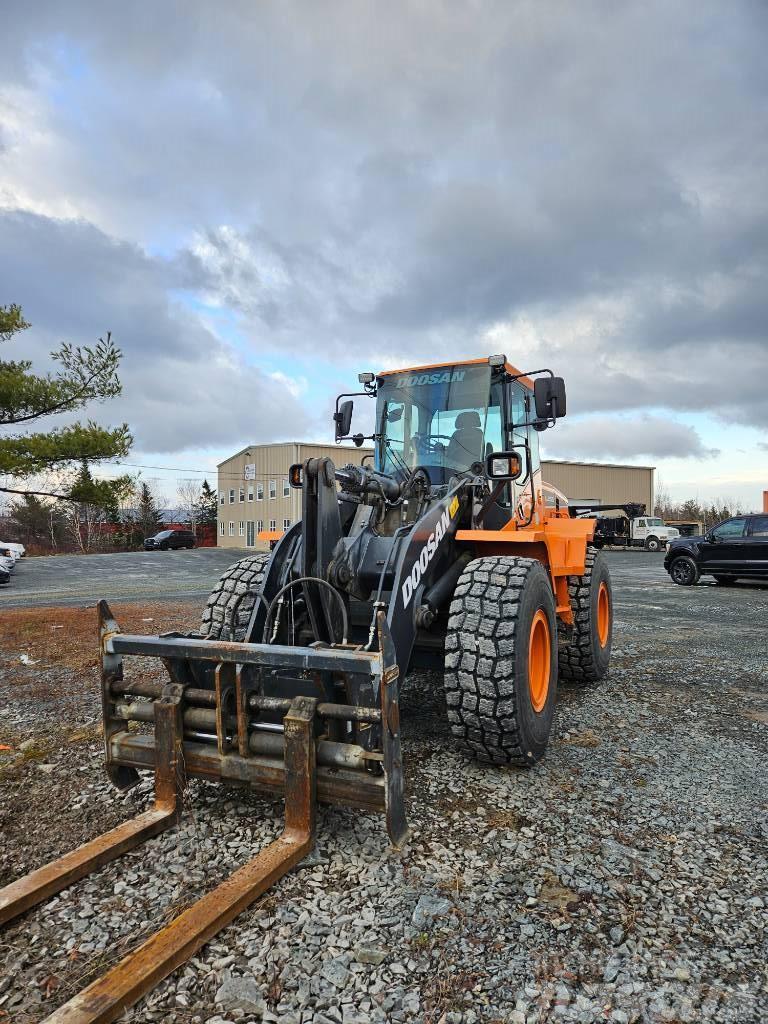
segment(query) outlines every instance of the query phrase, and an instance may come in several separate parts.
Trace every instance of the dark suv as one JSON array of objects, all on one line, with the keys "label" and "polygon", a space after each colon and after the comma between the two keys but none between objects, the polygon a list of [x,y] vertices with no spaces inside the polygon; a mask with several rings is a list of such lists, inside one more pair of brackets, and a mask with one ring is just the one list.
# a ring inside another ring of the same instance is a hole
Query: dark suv
[{"label": "dark suv", "polygon": [[739,578],[768,578],[768,514],[755,514],[735,517],[722,522],[703,536],[683,537],[671,541],[663,563],[674,583],[684,586],[694,585],[701,575],[712,575],[718,584],[725,585],[733,582]]},{"label": "dark suv", "polygon": [[192,531],[180,529],[162,531],[144,540],[144,550],[162,549],[161,550],[184,548],[194,548],[195,544],[195,537]]}]

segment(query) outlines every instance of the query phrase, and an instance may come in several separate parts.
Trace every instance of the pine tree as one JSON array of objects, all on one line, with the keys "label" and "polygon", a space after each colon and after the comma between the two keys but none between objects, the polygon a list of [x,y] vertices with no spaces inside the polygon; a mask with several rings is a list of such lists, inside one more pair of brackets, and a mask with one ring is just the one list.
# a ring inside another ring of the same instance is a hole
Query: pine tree
[{"label": "pine tree", "polygon": [[135,516],[135,524],[143,538],[151,536],[163,527],[162,513],[158,509],[153,495],[146,482],[141,482],[137,495],[138,501]]},{"label": "pine tree", "polygon": [[[46,417],[80,410],[91,402],[104,401],[121,393],[121,385],[117,374],[121,353],[108,334],[93,347],[77,347],[64,343],[51,355],[60,368],[56,374],[38,375],[32,372],[32,361],[0,361],[0,428],[17,427],[21,432],[6,433],[0,439],[0,475],[10,479],[0,490],[9,493],[61,497],[109,507],[131,482],[126,476],[111,480],[96,480],[82,469],[90,463],[126,456],[133,442],[127,423],[115,428],[105,428],[90,420],[84,424],[78,422],[44,431],[28,431],[29,426]],[[29,327],[18,305],[0,306],[0,342],[6,342]],[[59,489],[43,491],[24,484],[24,480],[47,473],[62,483]]]},{"label": "pine tree", "polygon": [[211,489],[207,480],[204,480],[201,491],[200,500],[200,513],[198,521],[201,526],[210,527],[216,527],[218,516],[218,505],[216,492]]}]

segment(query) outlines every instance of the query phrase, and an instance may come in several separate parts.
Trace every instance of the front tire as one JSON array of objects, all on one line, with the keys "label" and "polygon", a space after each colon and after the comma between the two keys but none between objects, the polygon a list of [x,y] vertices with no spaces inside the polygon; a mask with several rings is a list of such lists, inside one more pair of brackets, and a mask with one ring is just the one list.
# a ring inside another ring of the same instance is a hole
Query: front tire
[{"label": "front tire", "polygon": [[598,681],[605,676],[609,668],[612,643],[613,613],[612,586],[607,562],[604,555],[589,546],[585,559],[585,571],[583,575],[568,577],[568,588],[574,623],[570,628],[562,627],[560,653],[560,679],[573,684],[584,685]]},{"label": "front tire", "polygon": [[461,749],[484,762],[531,766],[544,756],[553,720],[557,685],[557,657],[555,601],[548,575],[540,561],[518,557],[498,556],[474,559],[460,575],[450,607],[449,630],[446,640],[444,683],[451,731]]},{"label": "front tire", "polygon": [[695,562],[688,556],[679,556],[672,561],[669,567],[669,573],[672,580],[675,584],[682,586],[693,586],[698,582],[699,576],[699,571]]},{"label": "front tire", "polygon": [[238,560],[223,573],[210,595],[202,614],[201,629],[210,639],[243,642],[256,595],[260,593],[269,560],[269,553],[260,553]]},{"label": "front tire", "polygon": [[661,543],[659,539],[655,536],[651,536],[646,539],[645,545],[646,549],[653,552],[657,552],[661,550]]}]

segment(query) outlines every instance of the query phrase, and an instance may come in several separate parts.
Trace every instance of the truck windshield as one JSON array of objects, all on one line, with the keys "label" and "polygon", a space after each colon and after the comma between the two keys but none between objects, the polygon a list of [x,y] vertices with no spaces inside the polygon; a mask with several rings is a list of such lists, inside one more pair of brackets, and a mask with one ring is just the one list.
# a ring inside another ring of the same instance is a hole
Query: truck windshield
[{"label": "truck windshield", "polygon": [[491,367],[487,364],[445,366],[433,369],[392,374],[380,378],[377,400],[377,465],[381,472],[402,477],[409,470],[421,465],[426,469],[433,484],[445,483],[452,476],[484,460],[487,452],[502,449],[501,386],[491,387]]},{"label": "truck windshield", "polygon": [[648,526],[664,526],[662,519],[658,518],[647,518],[646,522]]}]

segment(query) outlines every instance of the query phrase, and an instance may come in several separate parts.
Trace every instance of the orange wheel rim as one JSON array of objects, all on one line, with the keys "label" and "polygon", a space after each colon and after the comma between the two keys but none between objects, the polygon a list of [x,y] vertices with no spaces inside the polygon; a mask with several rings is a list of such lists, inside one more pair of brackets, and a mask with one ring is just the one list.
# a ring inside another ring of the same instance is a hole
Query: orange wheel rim
[{"label": "orange wheel rim", "polygon": [[605,648],[608,642],[611,622],[611,612],[609,592],[605,582],[601,582],[598,593],[597,612],[597,629],[598,637],[601,648]]},{"label": "orange wheel rim", "polygon": [[551,640],[549,623],[546,614],[542,609],[538,609],[533,618],[531,626],[529,642],[528,673],[529,690],[532,707],[536,713],[541,712],[547,701],[551,663]]}]

